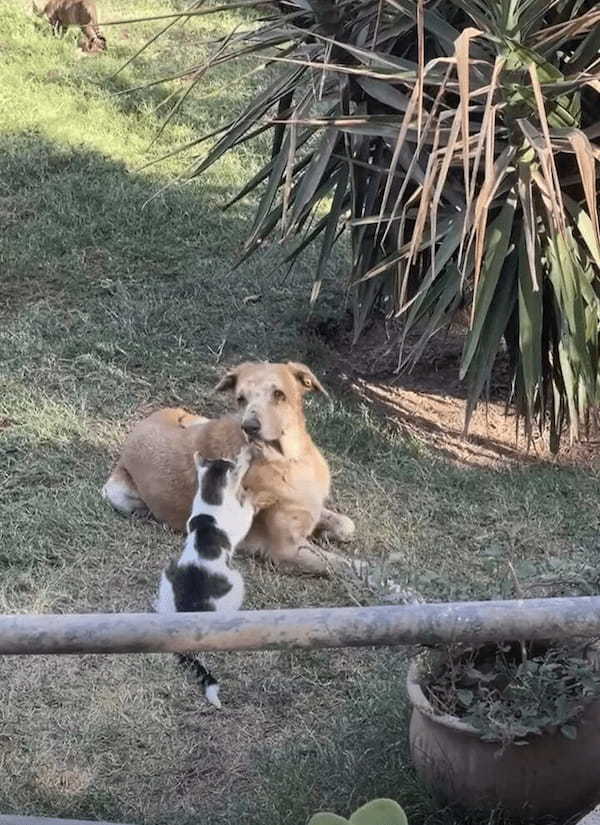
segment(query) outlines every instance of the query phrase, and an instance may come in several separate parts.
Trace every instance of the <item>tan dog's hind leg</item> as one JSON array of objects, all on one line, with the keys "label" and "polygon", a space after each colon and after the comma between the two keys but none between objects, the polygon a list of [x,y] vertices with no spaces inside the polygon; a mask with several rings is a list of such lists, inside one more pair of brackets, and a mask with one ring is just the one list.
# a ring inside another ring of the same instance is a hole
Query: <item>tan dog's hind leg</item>
[{"label": "tan dog's hind leg", "polygon": [[[350,564],[342,557],[312,544],[307,537],[314,525],[314,520],[309,512],[298,510],[276,509],[264,512],[264,536],[268,545],[266,554],[277,564],[295,571],[320,576],[329,576],[337,572],[348,572]],[[252,544],[252,534],[250,538]]]},{"label": "tan dog's hind leg", "polygon": [[345,543],[353,539],[355,532],[355,526],[353,521],[345,515],[339,514],[327,509],[323,509],[314,531],[317,534],[323,534],[339,542]]},{"label": "tan dog's hind leg", "polygon": [[145,516],[149,514],[148,508],[141,498],[133,481],[130,475],[125,468],[117,465],[102,489],[102,497],[108,501],[119,512],[127,516],[134,515]]},{"label": "tan dog's hind leg", "polygon": [[307,540],[300,546],[293,544],[286,544],[272,549],[272,554],[283,567],[288,568],[308,574],[326,577],[342,573],[346,574],[351,571],[351,567],[347,560],[337,554],[325,550]]},{"label": "tan dog's hind leg", "polygon": [[185,429],[207,423],[210,419],[205,417],[192,414],[183,413],[178,420],[178,425]]}]

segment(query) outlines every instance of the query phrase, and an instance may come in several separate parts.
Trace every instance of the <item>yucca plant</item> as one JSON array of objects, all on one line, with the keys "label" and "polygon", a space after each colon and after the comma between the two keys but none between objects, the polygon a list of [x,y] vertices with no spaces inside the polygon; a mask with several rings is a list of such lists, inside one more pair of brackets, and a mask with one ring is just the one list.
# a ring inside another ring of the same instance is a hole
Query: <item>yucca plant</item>
[{"label": "yucca plant", "polygon": [[[316,301],[334,244],[344,229],[351,233],[351,277],[356,339],[375,311],[402,320],[398,341],[398,368],[409,368],[419,359],[431,337],[450,323],[457,309],[468,309],[470,319],[459,372],[468,389],[466,425],[484,390],[503,339],[511,357],[512,395],[530,436],[535,427],[547,431],[554,451],[567,424],[572,438],[598,399],[600,242],[597,183],[600,165],[600,7],[590,0],[283,0],[269,3],[253,0],[244,4],[263,16],[216,43],[211,59],[191,71],[189,85],[175,105],[175,110],[209,71],[226,62],[257,56],[268,69],[264,86],[236,117],[210,136],[214,145],[191,165],[190,176],[198,176],[232,148],[268,130],[272,133],[271,155],[230,203],[256,190],[260,195],[242,258],[254,252],[267,238],[298,239],[289,259],[297,258],[315,240],[321,244],[311,300]],[[200,7],[196,2],[186,13],[204,14],[235,6]],[[416,346],[405,346],[410,331],[418,333]]]}]

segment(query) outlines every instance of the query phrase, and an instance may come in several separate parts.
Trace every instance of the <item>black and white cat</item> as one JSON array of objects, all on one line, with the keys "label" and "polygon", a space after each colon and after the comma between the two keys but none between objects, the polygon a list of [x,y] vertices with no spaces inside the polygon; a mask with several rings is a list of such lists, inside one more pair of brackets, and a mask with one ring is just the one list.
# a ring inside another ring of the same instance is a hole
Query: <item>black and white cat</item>
[{"label": "black and white cat", "polygon": [[[245,447],[235,462],[223,459],[203,461],[196,452],[194,456],[197,471],[198,487],[187,524],[187,534],[183,551],[178,561],[173,560],[162,573],[158,596],[155,606],[158,613],[240,610],[244,596],[244,582],[240,573],[231,567],[233,553],[250,529],[255,511],[253,503],[242,487],[242,481],[251,461],[251,448]],[[194,655],[178,654],[179,662],[192,669],[202,685],[206,699],[217,708],[222,707],[218,696],[219,684],[215,678]]]}]

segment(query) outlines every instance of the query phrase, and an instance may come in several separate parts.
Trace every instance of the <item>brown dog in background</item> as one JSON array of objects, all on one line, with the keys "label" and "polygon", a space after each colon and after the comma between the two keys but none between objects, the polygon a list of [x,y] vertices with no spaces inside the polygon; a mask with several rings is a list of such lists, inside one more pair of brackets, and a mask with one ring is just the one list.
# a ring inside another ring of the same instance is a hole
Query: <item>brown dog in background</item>
[{"label": "brown dog in background", "polygon": [[105,51],[107,46],[105,37],[99,32],[96,4],[91,0],[49,0],[45,4],[34,1],[33,6],[34,13],[39,16],[45,16],[52,27],[55,34],[64,34],[70,25],[75,25],[80,27],[85,39],[82,45],[82,51],[87,52]]},{"label": "brown dog in background", "polygon": [[325,575],[335,570],[348,569],[348,562],[337,554],[323,550],[310,542],[310,536],[318,532],[326,533],[339,541],[349,541],[355,531],[351,519],[324,508],[330,490],[329,466],[307,432],[303,407],[303,395],[311,390],[327,394],[316,376],[305,364],[289,363],[245,363],[227,373],[215,388],[220,391],[228,390],[235,394],[238,412],[215,419],[207,419],[178,408],[161,409],[140,422],[129,435],[117,464],[103,489],[103,496],[119,511],[127,515],[148,512],[177,530],[184,530],[196,489],[196,473],[193,457],[194,452],[207,459],[234,458],[248,440],[257,446],[258,454],[244,479],[244,484],[259,510],[241,549],[307,573]]}]

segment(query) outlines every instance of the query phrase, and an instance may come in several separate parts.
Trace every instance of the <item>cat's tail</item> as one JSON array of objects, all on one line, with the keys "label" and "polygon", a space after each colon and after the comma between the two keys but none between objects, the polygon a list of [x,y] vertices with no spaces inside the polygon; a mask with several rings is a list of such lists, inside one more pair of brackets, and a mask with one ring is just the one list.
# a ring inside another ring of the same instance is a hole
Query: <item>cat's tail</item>
[{"label": "cat's tail", "polygon": [[209,703],[221,710],[222,706],[218,696],[219,688],[220,687],[218,681],[214,676],[194,655],[182,654],[176,654],[179,663],[193,674],[198,680],[202,686],[205,697]]}]

